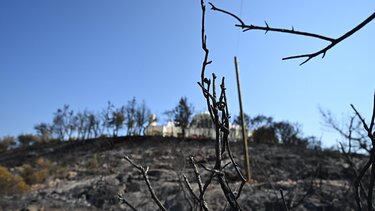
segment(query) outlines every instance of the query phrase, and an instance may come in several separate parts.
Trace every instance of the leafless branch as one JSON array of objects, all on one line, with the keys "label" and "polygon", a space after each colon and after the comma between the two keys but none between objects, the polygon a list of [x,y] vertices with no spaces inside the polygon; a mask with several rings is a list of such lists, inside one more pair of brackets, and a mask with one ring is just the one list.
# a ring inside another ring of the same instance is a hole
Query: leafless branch
[{"label": "leafless branch", "polygon": [[286,203],[283,192],[283,190],[281,189],[279,190],[282,198],[283,204],[285,211],[288,211],[289,210]]},{"label": "leafless branch", "polygon": [[209,210],[207,206],[207,204],[204,198],[204,191],[200,174],[199,175],[198,169],[196,165],[195,161],[193,157],[191,157],[190,160],[193,166],[195,175],[197,180],[200,194],[199,195],[199,202],[201,207],[205,210]]},{"label": "leafless branch", "polygon": [[[352,170],[354,174],[355,178],[357,178],[359,177],[357,168],[356,167],[351,156],[350,151],[350,147],[347,152],[345,148],[345,147],[342,143],[339,143],[341,150],[341,151],[344,155],[347,163],[348,163]],[[368,197],[363,184],[361,181],[358,181],[358,185],[360,189],[357,190],[356,193],[359,193],[360,190],[364,194],[366,198]],[[356,194],[356,198],[358,198],[360,196]],[[361,207],[361,205],[358,206]],[[354,182],[355,184],[355,181]]]},{"label": "leafless branch", "polygon": [[[216,93],[216,75],[212,73],[212,79],[209,79],[205,76],[207,65],[211,63],[209,60],[209,51],[207,47],[207,37],[205,33],[205,15],[206,9],[204,1],[201,0],[202,18],[201,45],[204,52],[204,58],[202,64],[201,75],[201,79],[198,83],[206,100],[208,110],[215,127],[216,136],[215,137],[215,163],[213,168],[209,168],[205,166],[201,166],[211,174],[202,188],[202,184],[201,179],[193,158],[191,158],[193,165],[195,174],[197,179],[200,192],[200,200],[202,203],[202,198],[214,177],[217,179],[226,198],[232,210],[241,210],[236,200],[237,200],[244,184],[242,183],[236,196],[229,186],[225,176],[224,169],[227,165],[223,166],[222,155],[226,152],[231,153],[228,149],[227,144],[229,133],[229,114],[226,98],[225,89],[225,80],[223,76],[220,86],[220,93]],[[233,159],[232,155],[230,155],[232,164],[234,165],[237,172],[243,181],[243,177]]]},{"label": "leafless branch", "polygon": [[359,208],[360,209],[362,209],[361,196],[360,190],[359,188],[361,184],[361,182],[366,172],[369,170],[370,166],[372,166],[370,173],[370,181],[367,196],[367,203],[368,209],[369,211],[374,210],[372,201],[373,199],[373,190],[375,182],[375,153],[374,149],[375,143],[375,132],[373,132],[374,127],[375,111],[375,94],[374,92],[373,109],[373,113],[372,113],[370,125],[367,124],[365,120],[353,105],[351,104],[352,109],[353,109],[358,117],[361,121],[363,127],[367,133],[368,137],[371,141],[372,145],[372,147],[370,151],[370,158],[362,168],[354,183],[355,187],[356,201]]},{"label": "leafless branch", "polygon": [[153,188],[152,187],[147,174],[149,169],[147,166],[146,169],[142,166],[134,163],[128,156],[124,156],[124,159],[128,161],[132,166],[139,170],[143,177],[146,183],[150,193],[153,199],[158,206],[160,210],[166,211],[167,210],[162,204],[156,195],[156,194]]},{"label": "leafless branch", "polygon": [[356,114],[349,116],[348,124],[344,127],[340,127],[332,113],[329,111],[323,111],[320,107],[320,113],[326,127],[331,128],[344,138],[346,143],[347,140],[348,144],[344,144],[344,142],[339,143],[343,148],[343,153],[350,156],[352,153],[356,153],[364,150],[370,154],[370,152],[367,134],[364,133],[361,125],[362,123]]},{"label": "leafless branch", "polygon": [[130,207],[133,211],[139,211],[137,209],[124,198],[123,197],[123,196],[119,194],[118,196],[118,200],[119,199],[121,203],[125,204]]},{"label": "leafless branch", "polygon": [[222,9],[215,7],[211,2],[210,4],[212,10],[218,11],[226,14],[236,19],[240,24],[237,24],[234,26],[242,28],[244,32],[251,30],[261,30],[267,33],[268,31],[291,34],[304,36],[311,37],[319,39],[330,42],[330,44],[318,51],[312,53],[293,56],[283,58],[283,60],[295,59],[300,58],[306,58],[300,65],[302,65],[312,59],[322,54],[322,58],[324,58],[325,54],[333,47],[342,41],[349,37],[362,28],[370,22],[375,18],[375,13],[372,14],[367,18],[355,27],[341,36],[336,39],[318,34],[295,30],[293,26],[292,29],[278,28],[269,27],[268,23],[266,21],[264,26],[248,25],[240,18],[236,15],[232,13]]},{"label": "leafless branch", "polygon": [[200,201],[199,197],[195,194],[187,177],[184,175],[183,175],[185,183],[188,188],[188,189],[195,200],[199,202]]}]

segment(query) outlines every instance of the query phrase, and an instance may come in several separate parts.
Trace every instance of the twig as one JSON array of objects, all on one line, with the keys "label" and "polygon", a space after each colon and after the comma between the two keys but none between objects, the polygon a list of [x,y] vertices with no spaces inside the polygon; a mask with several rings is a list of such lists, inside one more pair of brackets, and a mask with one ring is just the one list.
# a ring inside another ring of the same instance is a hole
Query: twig
[{"label": "twig", "polygon": [[299,55],[293,56],[285,57],[281,60],[285,60],[301,58],[307,58],[300,65],[304,64],[310,60],[322,54],[322,58],[324,58],[327,51],[342,41],[349,37],[362,28],[374,19],[375,19],[375,13],[372,14],[367,18],[355,27],[341,36],[336,39],[318,34],[301,31],[296,31],[292,26],[292,29],[276,28],[271,27],[265,22],[266,26],[246,25],[244,21],[240,18],[234,14],[225,10],[215,7],[211,2],[210,4],[212,10],[218,11],[226,14],[236,19],[240,24],[237,24],[234,26],[242,28],[244,32],[250,30],[260,30],[265,31],[266,34],[269,31],[275,32],[286,33],[304,36],[311,37],[324,40],[330,42],[330,44],[320,50],[313,53]]},{"label": "twig", "polygon": [[207,206],[207,204],[204,198],[204,191],[200,174],[199,175],[198,169],[195,163],[195,161],[193,157],[190,157],[190,160],[193,166],[194,170],[194,171],[198,185],[200,194],[199,195],[199,200],[198,200],[201,207],[205,210],[209,210]]},{"label": "twig", "polygon": [[229,157],[231,161],[232,162],[235,169],[235,170],[240,177],[242,182],[246,182],[246,180],[239,169],[237,164],[234,160],[232,153],[229,146],[229,142],[227,140],[226,142],[226,146]]},{"label": "twig", "polygon": [[238,203],[237,204],[237,199],[230,187],[226,179],[225,174],[217,174],[217,178],[225,196],[231,207],[231,210],[236,211],[240,211],[241,209]]},{"label": "twig", "polygon": [[[202,167],[210,173],[210,176],[202,188],[201,179],[193,158],[191,158],[193,165],[195,174],[197,179],[200,192],[199,200],[202,206],[204,200],[203,198],[206,190],[211,183],[214,177],[217,179],[226,198],[230,205],[231,210],[240,210],[240,207],[236,201],[239,196],[239,193],[235,196],[228,183],[225,177],[224,169],[228,165],[223,166],[222,156],[226,149],[226,142],[228,141],[229,131],[229,119],[227,103],[226,101],[224,77],[222,78],[222,82],[220,86],[220,94],[217,96],[216,89],[216,75],[212,73],[212,80],[208,79],[205,75],[207,65],[211,63],[208,58],[209,54],[209,51],[207,47],[207,37],[205,33],[205,4],[203,0],[201,0],[202,18],[201,41],[202,48],[204,52],[204,58],[202,64],[201,75],[201,79],[198,83],[206,100],[208,110],[215,127],[215,163],[213,169],[208,168],[203,165]],[[238,170],[232,158],[231,162],[235,167]],[[240,187],[239,192],[242,190],[243,184]]]},{"label": "twig", "polygon": [[160,210],[167,211],[167,209],[163,206],[158,198],[155,193],[155,192],[150,183],[147,173],[149,169],[147,166],[145,170],[144,167],[140,165],[135,164],[128,156],[124,156],[124,160],[125,159],[134,167],[139,170],[143,177],[146,183],[150,193],[153,199],[158,206]]},{"label": "twig", "polygon": [[369,209],[370,210],[374,210],[372,209],[373,191],[375,180],[375,170],[374,163],[375,165],[375,160],[373,160],[372,163],[371,173],[370,178],[370,182],[368,190],[367,202]]},{"label": "twig", "polygon": [[189,181],[185,175],[183,175],[184,179],[184,181],[185,183],[188,188],[188,189],[192,195],[195,200],[199,202],[200,201],[199,198],[194,192]]},{"label": "twig", "polygon": [[284,207],[285,211],[288,211],[288,208],[284,197],[283,190],[281,189],[279,190],[281,195]]},{"label": "twig", "polygon": [[120,202],[125,204],[130,207],[133,211],[139,211],[124,198],[123,197],[121,194],[118,194],[118,198],[120,201]]},{"label": "twig", "polygon": [[[346,152],[345,148],[342,143],[339,143],[342,153],[344,154],[348,164],[350,165],[353,171],[355,178],[359,177],[358,176],[358,172],[354,163],[350,156],[349,152]],[[361,191],[365,193],[365,190],[363,185],[361,181],[359,181],[359,184]],[[367,198],[367,193],[366,196]]]}]

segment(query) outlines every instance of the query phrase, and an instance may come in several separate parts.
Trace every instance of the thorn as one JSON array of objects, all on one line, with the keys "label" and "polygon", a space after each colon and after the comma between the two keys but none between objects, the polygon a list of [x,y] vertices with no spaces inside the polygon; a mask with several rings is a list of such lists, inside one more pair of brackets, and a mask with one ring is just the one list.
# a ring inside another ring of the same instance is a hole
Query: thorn
[{"label": "thorn", "polygon": [[294,31],[294,27],[292,25],[292,31]]},{"label": "thorn", "polygon": [[209,4],[211,6],[211,10],[216,10],[216,8],[210,1]]},{"label": "thorn", "polygon": [[325,56],[326,54],[326,51],[324,51],[322,56],[322,60]]},{"label": "thorn", "polygon": [[266,35],[269,30],[269,26],[267,22],[265,21],[264,21],[266,25],[266,29],[265,33]]},{"label": "thorn", "polygon": [[269,26],[267,22],[265,21],[264,21],[266,25],[267,28],[269,28]]}]

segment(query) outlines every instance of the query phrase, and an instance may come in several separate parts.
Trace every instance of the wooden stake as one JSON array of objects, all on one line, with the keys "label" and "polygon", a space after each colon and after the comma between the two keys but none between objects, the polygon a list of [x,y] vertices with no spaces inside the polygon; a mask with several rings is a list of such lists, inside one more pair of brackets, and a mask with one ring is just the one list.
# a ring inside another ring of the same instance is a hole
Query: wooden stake
[{"label": "wooden stake", "polygon": [[236,72],[237,84],[239,101],[240,109],[240,114],[242,125],[242,134],[243,140],[244,160],[244,165],[246,173],[246,178],[248,183],[251,179],[251,174],[250,165],[249,154],[247,137],[245,125],[243,109],[242,102],[242,98],[240,86],[240,81],[239,70],[238,66],[237,57],[234,57],[235,68]]}]

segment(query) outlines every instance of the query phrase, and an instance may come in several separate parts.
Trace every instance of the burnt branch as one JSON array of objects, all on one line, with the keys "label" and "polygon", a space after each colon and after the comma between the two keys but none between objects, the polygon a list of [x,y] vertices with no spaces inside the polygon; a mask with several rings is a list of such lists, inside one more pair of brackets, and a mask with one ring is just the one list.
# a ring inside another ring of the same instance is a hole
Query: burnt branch
[{"label": "burnt branch", "polygon": [[280,191],[281,196],[283,203],[283,204],[285,211],[289,211],[289,210],[284,197],[283,190],[282,189],[278,190]]},{"label": "burnt branch", "polygon": [[364,166],[363,166],[354,183],[355,195],[356,193],[355,197],[357,205],[360,210],[362,209],[362,202],[360,188],[361,186],[361,182],[366,172],[369,171],[370,167],[372,167],[370,171],[370,180],[366,198],[367,206],[369,211],[374,210],[372,200],[373,202],[373,190],[375,182],[375,153],[374,149],[375,143],[375,136],[374,127],[375,121],[374,123],[375,115],[375,94],[374,92],[373,108],[373,112],[371,118],[370,124],[368,125],[365,120],[362,116],[352,104],[350,105],[362,123],[362,125],[364,129],[367,133],[368,138],[371,140],[372,146],[371,150],[370,151],[370,156],[368,160]]},{"label": "burnt branch", "polygon": [[236,19],[240,23],[234,26],[242,28],[244,32],[251,30],[258,30],[265,31],[265,33],[270,32],[268,31],[274,32],[285,33],[303,36],[315,38],[330,42],[327,46],[318,51],[311,53],[285,57],[281,60],[285,60],[301,58],[306,58],[300,65],[302,65],[312,59],[320,55],[324,58],[328,50],[329,50],[338,44],[358,31],[374,19],[375,19],[375,13],[372,14],[367,18],[359,24],[341,36],[337,38],[333,38],[314,33],[299,31],[295,30],[293,26],[292,29],[278,28],[270,27],[266,21],[265,24],[267,26],[248,25],[240,18],[236,15],[232,13],[222,9],[215,7],[211,2],[210,4],[212,10],[221,12],[230,16]]},{"label": "burnt branch", "polygon": [[[204,54],[204,58],[202,63],[201,76],[200,80],[198,83],[206,100],[207,108],[215,128],[215,160],[214,167],[210,168],[203,165],[200,166],[211,174],[203,185],[199,172],[195,163],[194,158],[190,159],[193,166],[196,179],[197,180],[200,194],[198,197],[201,206],[205,206],[204,195],[209,185],[210,185],[214,178],[216,178],[220,185],[225,197],[231,208],[231,210],[241,210],[240,206],[238,205],[237,200],[244,185],[245,180],[240,171],[231,154],[228,143],[229,133],[229,110],[227,104],[225,82],[225,77],[222,78],[219,91],[216,90],[216,75],[212,73],[212,78],[210,79],[206,77],[206,70],[211,61],[209,61],[209,50],[207,46],[207,38],[205,30],[205,19],[206,7],[204,1],[201,0],[202,19],[201,40],[201,44]],[[229,185],[224,173],[225,167],[231,164],[235,167],[236,171],[243,182],[240,186],[238,193],[234,193]],[[222,157],[225,152],[230,153],[231,162],[226,164],[223,163]]]},{"label": "burnt branch", "polygon": [[184,175],[183,174],[184,180],[184,181],[186,185],[187,186],[190,193],[193,197],[195,200],[199,202],[200,201],[199,197],[195,194],[187,177]]},{"label": "burnt branch", "polygon": [[147,174],[149,169],[147,166],[146,169],[142,166],[134,163],[128,156],[124,156],[124,159],[128,161],[132,166],[139,170],[139,171],[142,175],[146,183],[150,193],[153,199],[158,206],[160,210],[167,211],[167,210],[162,204],[156,195],[156,194],[153,188],[152,187]]},{"label": "burnt branch", "polygon": [[201,207],[205,210],[209,210],[207,206],[207,204],[204,198],[204,191],[200,174],[199,175],[198,169],[195,163],[195,161],[193,157],[191,157],[190,160],[193,166],[195,175],[197,180],[200,194],[199,195],[198,200],[200,204]]},{"label": "burnt branch", "polygon": [[118,196],[118,200],[119,199],[121,203],[125,204],[129,207],[134,211],[139,211],[137,209],[124,198],[123,197],[120,193]]},{"label": "burnt branch", "polygon": [[339,125],[337,121],[333,115],[330,111],[323,111],[320,107],[320,114],[324,122],[324,126],[332,129],[336,132],[341,136],[342,136],[346,143],[342,142],[340,144],[342,151],[344,154],[349,156],[353,153],[359,152],[363,150],[370,154],[370,150],[371,145],[368,140],[367,134],[363,132],[362,124],[362,120],[358,119],[357,113],[349,116],[348,124],[343,127]]},{"label": "burnt branch", "polygon": [[212,10],[221,12],[229,15],[236,19],[241,24],[237,24],[234,26],[242,28],[244,33],[245,32],[251,30],[258,30],[265,31],[265,33],[270,32],[268,31],[275,32],[286,33],[311,37],[321,39],[326,41],[333,42],[335,39],[318,34],[300,31],[295,30],[293,26],[292,29],[279,28],[269,27],[268,23],[265,21],[266,26],[248,25],[241,19],[239,17],[232,13],[216,7],[211,3],[210,2],[211,8]]}]

